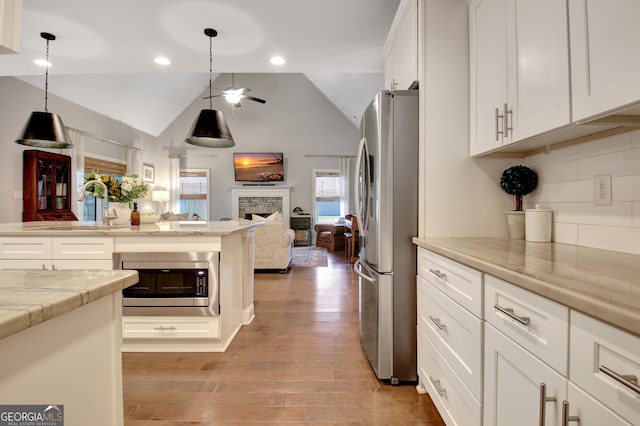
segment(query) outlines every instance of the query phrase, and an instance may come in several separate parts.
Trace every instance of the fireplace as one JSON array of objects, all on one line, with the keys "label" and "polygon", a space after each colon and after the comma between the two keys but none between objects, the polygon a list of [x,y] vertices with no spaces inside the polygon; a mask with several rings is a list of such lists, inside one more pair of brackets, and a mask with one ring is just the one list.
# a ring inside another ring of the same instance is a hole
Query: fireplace
[{"label": "fireplace", "polygon": [[268,188],[252,187],[231,187],[232,199],[232,215],[236,218],[251,218],[251,215],[256,214],[264,217],[276,212],[281,212],[283,216],[283,220],[285,224],[289,224],[290,206],[290,186],[273,186]]}]

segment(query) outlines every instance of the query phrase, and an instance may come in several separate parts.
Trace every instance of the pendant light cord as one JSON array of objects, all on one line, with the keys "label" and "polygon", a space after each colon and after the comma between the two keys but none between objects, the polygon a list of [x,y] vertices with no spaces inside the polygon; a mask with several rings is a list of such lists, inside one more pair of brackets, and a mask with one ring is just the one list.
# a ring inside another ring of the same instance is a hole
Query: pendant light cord
[{"label": "pendant light cord", "polygon": [[44,111],[48,113],[48,71],[50,66],[49,63],[49,39],[47,39],[46,44],[46,55],[45,76],[45,96]]},{"label": "pendant light cord", "polygon": [[212,107],[212,38],[214,37],[209,36],[210,45],[210,49],[209,74],[209,97],[210,109],[214,109]]}]

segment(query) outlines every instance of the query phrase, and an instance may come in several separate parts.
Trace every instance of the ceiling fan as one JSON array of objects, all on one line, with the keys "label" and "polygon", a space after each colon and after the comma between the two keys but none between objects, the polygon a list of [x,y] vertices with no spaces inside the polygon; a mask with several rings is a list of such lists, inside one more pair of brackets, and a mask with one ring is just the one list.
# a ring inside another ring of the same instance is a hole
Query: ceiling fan
[{"label": "ceiling fan", "polygon": [[223,92],[218,95],[214,95],[211,97],[218,97],[223,96],[227,102],[231,104],[235,107],[241,107],[241,100],[246,99],[251,100],[260,103],[265,104],[266,100],[247,95],[246,93],[251,91],[251,89],[245,87],[235,88],[234,73],[231,73],[231,87],[227,87],[223,90],[224,89],[215,89]]}]

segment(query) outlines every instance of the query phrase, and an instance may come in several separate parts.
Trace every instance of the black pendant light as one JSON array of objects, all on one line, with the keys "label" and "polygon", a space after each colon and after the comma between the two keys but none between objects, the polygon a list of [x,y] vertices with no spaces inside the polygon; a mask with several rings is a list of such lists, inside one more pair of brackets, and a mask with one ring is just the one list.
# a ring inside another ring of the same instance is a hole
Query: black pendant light
[{"label": "black pendant light", "polygon": [[203,147],[220,148],[231,147],[235,146],[231,133],[221,111],[213,110],[212,105],[212,41],[213,37],[217,36],[217,31],[210,28],[205,28],[204,33],[209,39],[210,62],[209,71],[209,109],[203,109],[193,124],[188,136],[184,141],[189,144]]},{"label": "black pendant light", "polygon": [[19,144],[44,148],[64,149],[73,147],[71,140],[60,117],[56,114],[48,112],[48,78],[49,58],[49,42],[57,38],[52,34],[43,32],[39,35],[46,40],[46,44],[45,87],[45,95],[44,112],[40,111],[34,111],[31,115],[20,134],[19,138],[14,141]]}]

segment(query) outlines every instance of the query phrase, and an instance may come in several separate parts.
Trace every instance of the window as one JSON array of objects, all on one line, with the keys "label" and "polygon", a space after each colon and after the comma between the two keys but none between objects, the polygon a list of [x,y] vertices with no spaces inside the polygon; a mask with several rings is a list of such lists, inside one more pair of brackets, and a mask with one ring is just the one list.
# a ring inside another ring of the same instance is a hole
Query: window
[{"label": "window", "polygon": [[184,169],[180,171],[180,212],[188,212],[190,218],[195,214],[203,220],[208,220],[208,214],[209,202],[208,198],[209,180],[209,169]]},{"label": "window", "polygon": [[[84,167],[83,182],[89,173],[96,171],[99,174],[107,174],[117,176],[123,176],[126,172],[126,164],[106,160],[90,157],[84,157]],[[97,215],[98,204],[95,197],[91,195],[87,195],[85,198],[82,215],[84,221],[94,221],[99,220],[98,213]]]},{"label": "window", "polygon": [[334,223],[340,216],[340,198],[339,194],[340,182],[339,170],[313,170],[314,201],[314,209],[315,223]]}]

